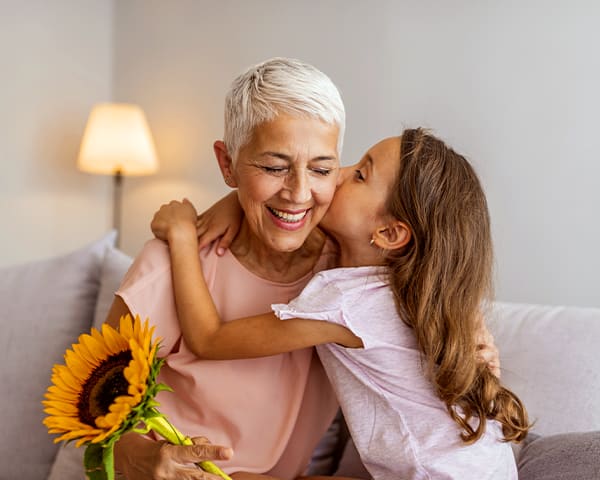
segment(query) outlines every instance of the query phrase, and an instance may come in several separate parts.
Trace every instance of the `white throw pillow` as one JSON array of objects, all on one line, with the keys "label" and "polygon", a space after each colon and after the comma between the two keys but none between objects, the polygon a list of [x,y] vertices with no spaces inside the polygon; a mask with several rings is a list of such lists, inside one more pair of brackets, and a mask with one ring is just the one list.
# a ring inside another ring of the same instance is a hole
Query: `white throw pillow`
[{"label": "white throw pillow", "polygon": [[600,309],[572,307],[558,307],[521,304],[499,303],[495,305],[495,311],[488,323],[500,352],[503,382],[517,394],[525,404],[531,419],[536,421],[533,431],[541,435],[579,431],[600,430],[600,372],[598,368],[600,332]]},{"label": "white throw pillow", "polygon": [[133,262],[132,258],[116,248],[109,248],[106,252],[102,267],[97,304],[95,309],[93,326],[100,329],[105,320],[114,298],[114,294],[120,285],[125,274]]}]

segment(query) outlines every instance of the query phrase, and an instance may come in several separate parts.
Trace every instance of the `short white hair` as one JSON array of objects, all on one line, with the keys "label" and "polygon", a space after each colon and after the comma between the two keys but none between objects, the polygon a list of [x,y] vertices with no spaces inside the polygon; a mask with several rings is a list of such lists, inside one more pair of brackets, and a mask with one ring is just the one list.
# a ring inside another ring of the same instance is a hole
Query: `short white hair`
[{"label": "short white hair", "polygon": [[345,125],[345,109],[339,91],[329,77],[313,66],[295,59],[276,57],[249,68],[234,80],[225,99],[225,117],[224,142],[232,159],[236,160],[240,149],[249,142],[254,128],[282,113],[306,117],[316,118],[326,123],[337,126],[339,130],[337,149],[341,157]]}]

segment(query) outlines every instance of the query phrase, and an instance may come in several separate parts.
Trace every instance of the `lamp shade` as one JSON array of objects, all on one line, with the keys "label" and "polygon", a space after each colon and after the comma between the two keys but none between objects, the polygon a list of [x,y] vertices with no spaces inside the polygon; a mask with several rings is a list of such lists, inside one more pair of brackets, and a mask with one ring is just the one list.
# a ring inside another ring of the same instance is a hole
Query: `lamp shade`
[{"label": "lamp shade", "polygon": [[156,172],[158,168],[158,163],[153,140],[144,113],[140,107],[132,104],[112,103],[105,103],[94,106],[90,114],[84,133],[78,159],[78,168],[83,171],[101,174],[146,175]]}]

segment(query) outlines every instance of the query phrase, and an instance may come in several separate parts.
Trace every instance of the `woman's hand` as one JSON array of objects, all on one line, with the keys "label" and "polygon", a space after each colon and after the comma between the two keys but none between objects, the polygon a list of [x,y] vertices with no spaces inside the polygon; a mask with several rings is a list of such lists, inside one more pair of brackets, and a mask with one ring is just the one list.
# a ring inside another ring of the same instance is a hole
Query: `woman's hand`
[{"label": "woman's hand", "polygon": [[153,234],[159,239],[171,243],[183,238],[196,240],[196,225],[197,213],[195,208],[189,200],[184,199],[180,202],[175,200],[161,206],[155,214],[151,223],[151,227]]},{"label": "woman's hand", "polygon": [[234,191],[224,197],[207,210],[197,217],[196,223],[199,248],[201,249],[217,239],[216,251],[218,255],[223,255],[230,246],[233,240],[239,231],[243,217],[243,211],[238,200],[237,193]]},{"label": "woman's hand", "polygon": [[208,473],[192,464],[207,460],[225,460],[231,458],[233,453],[231,448],[211,444],[208,440],[202,437],[193,438],[194,445],[187,446],[173,445],[163,441],[155,441],[131,432],[123,436],[116,445],[115,454],[116,469],[129,480],[221,480],[221,477]]}]

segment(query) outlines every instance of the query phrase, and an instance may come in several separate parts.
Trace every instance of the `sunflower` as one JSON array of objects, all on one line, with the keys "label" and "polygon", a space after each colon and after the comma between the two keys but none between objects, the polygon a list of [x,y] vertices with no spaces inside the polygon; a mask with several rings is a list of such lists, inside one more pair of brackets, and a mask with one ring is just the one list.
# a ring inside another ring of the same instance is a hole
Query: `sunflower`
[{"label": "sunflower", "polygon": [[147,381],[155,361],[158,340],[152,342],[154,327],[149,328],[147,320],[142,324],[138,315],[133,322],[129,315],[120,318],[120,327],[118,331],[106,324],[102,325],[102,333],[93,327],[90,334],[83,334],[65,355],[65,365],[54,365],[51,380],[53,385],[49,387],[43,403],[48,416],[43,420],[50,433],[62,434],[54,442],[77,440],[77,446],[87,443],[100,443],[116,432],[123,426],[133,409],[139,405],[148,389]]},{"label": "sunflower", "polygon": [[[155,408],[159,405],[154,399],[158,392],[172,389],[161,383],[157,383],[157,377],[164,360],[156,357],[159,340],[152,340],[155,327],[149,327],[148,320],[142,323],[138,315],[133,321],[130,315],[121,317],[118,331],[104,323],[100,331],[92,327],[91,334],[83,334],[78,338],[78,342],[65,352],[65,364],[53,366],[51,380],[52,384],[48,389],[43,400],[44,410],[48,415],[43,422],[51,434],[60,434],[53,442],[76,440],[76,446],[87,445],[84,460],[84,464],[88,478],[114,480],[114,445],[123,434],[130,431],[145,434],[152,430],[174,444],[192,445],[191,439],[180,432]],[[210,461],[201,461],[197,466],[226,480],[232,480]]]}]

